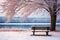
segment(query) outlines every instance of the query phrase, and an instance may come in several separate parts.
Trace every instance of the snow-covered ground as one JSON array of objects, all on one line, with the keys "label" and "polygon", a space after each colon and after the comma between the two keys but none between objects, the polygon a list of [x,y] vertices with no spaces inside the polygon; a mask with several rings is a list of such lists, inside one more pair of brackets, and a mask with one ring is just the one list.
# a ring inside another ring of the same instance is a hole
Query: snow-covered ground
[{"label": "snow-covered ground", "polygon": [[[60,32],[50,32],[48,33],[52,36],[32,36],[31,37],[32,33],[31,31],[21,31],[17,32],[9,31],[10,32],[5,31],[4,33],[4,31],[2,32],[1,30],[0,35],[0,40],[60,40]],[[44,34],[45,34],[45,33],[44,32]]]}]

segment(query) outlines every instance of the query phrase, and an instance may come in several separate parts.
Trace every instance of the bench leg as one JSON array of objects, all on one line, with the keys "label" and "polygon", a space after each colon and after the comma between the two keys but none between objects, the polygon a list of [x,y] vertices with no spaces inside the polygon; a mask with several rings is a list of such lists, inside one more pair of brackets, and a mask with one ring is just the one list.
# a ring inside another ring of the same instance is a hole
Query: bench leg
[{"label": "bench leg", "polygon": [[48,35],[48,30],[46,33],[47,37]]},{"label": "bench leg", "polygon": [[33,31],[33,35],[35,35],[35,31]]}]

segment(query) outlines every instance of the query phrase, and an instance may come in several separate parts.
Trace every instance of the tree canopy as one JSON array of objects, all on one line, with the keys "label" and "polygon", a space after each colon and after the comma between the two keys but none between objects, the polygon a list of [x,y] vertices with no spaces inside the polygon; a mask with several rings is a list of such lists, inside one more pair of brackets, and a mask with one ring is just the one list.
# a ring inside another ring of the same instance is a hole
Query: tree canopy
[{"label": "tree canopy", "polygon": [[[28,17],[31,13],[37,10],[38,8],[41,9],[43,8],[49,12],[55,10],[53,11],[58,12],[60,9],[60,4],[57,3],[57,0],[6,0],[6,1],[1,3],[0,5],[2,8],[4,13],[6,13],[7,18],[8,16],[8,21],[6,22],[9,22],[15,14],[19,11],[21,15],[22,15],[24,19]],[[57,7],[54,6],[55,4],[56,6]]]}]

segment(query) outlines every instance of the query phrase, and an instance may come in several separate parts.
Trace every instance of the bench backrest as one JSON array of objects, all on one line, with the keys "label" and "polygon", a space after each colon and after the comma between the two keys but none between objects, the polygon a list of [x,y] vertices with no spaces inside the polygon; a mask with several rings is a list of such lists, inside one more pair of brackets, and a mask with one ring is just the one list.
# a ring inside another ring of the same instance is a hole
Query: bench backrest
[{"label": "bench backrest", "polygon": [[32,30],[50,30],[50,27],[32,27]]}]

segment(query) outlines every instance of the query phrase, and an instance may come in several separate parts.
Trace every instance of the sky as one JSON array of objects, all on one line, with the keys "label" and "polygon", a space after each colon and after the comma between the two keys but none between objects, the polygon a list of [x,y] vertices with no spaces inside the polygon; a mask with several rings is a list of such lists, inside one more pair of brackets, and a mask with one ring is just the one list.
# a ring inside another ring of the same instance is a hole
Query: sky
[{"label": "sky", "polygon": [[[39,10],[34,11],[36,12],[31,12],[33,13],[29,16],[27,17],[30,18],[50,18],[49,12],[48,12],[44,9],[42,9],[42,11],[38,9]],[[15,17],[22,17],[18,11],[14,16]],[[0,18],[2,15],[2,17],[6,15],[5,13],[0,13]],[[0,3],[5,1],[7,0],[0,0]],[[59,19],[60,15],[58,15],[59,20],[60,18]],[[0,8],[1,8],[1,7],[0,6]],[[0,10],[0,12],[1,12],[1,11]]]}]

